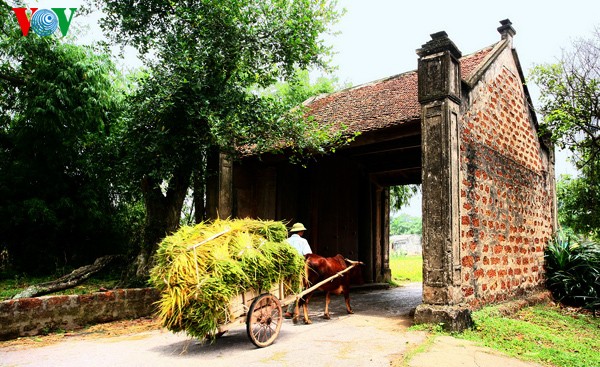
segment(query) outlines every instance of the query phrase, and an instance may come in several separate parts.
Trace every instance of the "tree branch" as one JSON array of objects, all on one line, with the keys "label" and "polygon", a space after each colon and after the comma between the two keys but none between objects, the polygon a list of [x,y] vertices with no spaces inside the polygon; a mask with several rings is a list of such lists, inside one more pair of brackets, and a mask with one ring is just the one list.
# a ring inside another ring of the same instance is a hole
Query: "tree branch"
[{"label": "tree branch", "polygon": [[23,291],[13,297],[13,299],[22,298],[35,297],[57,292],[66,289],[72,288],[88,279],[90,276],[106,267],[111,262],[119,256],[117,255],[109,255],[96,259],[93,264],[84,266],[76,269],[70,273],[53,281],[38,284],[30,286]]},{"label": "tree branch", "polygon": [[12,84],[17,86],[21,86],[26,84],[25,79],[5,74],[0,72],[0,79],[5,80]]}]

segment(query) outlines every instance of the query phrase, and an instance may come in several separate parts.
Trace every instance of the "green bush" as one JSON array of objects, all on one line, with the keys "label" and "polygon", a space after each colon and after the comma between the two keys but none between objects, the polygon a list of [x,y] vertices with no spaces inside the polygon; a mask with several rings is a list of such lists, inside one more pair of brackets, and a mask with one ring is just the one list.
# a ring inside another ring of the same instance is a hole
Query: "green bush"
[{"label": "green bush", "polygon": [[547,285],[556,300],[566,305],[586,308],[595,311],[600,307],[600,243],[571,236],[557,236],[555,240],[550,242],[545,252]]},{"label": "green bush", "polygon": [[422,217],[417,217],[402,213],[402,214],[392,218],[390,222],[390,235],[415,234],[422,234]]}]

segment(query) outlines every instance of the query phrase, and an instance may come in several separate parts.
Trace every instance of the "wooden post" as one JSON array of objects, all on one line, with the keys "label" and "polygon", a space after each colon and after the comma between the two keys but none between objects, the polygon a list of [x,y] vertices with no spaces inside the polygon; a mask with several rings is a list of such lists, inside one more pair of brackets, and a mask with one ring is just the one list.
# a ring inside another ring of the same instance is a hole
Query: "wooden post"
[{"label": "wooden post", "polygon": [[219,152],[211,152],[208,158],[208,164],[210,175],[207,180],[207,216],[212,219],[221,218],[227,218],[233,216],[233,167],[232,160],[225,153]]}]

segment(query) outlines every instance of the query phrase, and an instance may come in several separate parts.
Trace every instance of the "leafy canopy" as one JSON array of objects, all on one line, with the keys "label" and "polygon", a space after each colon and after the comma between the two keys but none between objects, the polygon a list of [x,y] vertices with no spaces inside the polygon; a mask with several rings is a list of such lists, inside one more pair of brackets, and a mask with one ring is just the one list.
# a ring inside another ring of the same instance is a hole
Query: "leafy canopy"
[{"label": "leafy canopy", "polygon": [[398,186],[390,186],[390,209],[393,211],[400,211],[401,209],[409,204],[411,198],[418,193],[420,189],[420,185],[402,185]]},{"label": "leafy canopy", "polygon": [[146,216],[144,247],[138,257],[137,274],[143,274],[159,240],[177,228],[188,189],[193,186],[195,211],[203,214],[209,206],[206,202],[214,198],[214,191],[209,190],[210,180],[217,172],[217,154],[221,152],[234,156],[251,151],[258,154],[275,150],[289,149],[299,154],[321,152],[341,141],[340,133],[333,133],[305,117],[300,109],[291,109],[279,96],[263,95],[257,92],[277,82],[290,80],[296,69],[323,68],[327,67],[329,50],[321,37],[339,16],[335,0],[194,0],[183,2],[153,0],[138,4],[132,1],[112,0],[88,0],[89,4],[103,10],[101,25],[113,42],[134,47],[142,54],[146,68],[135,81],[136,88],[127,96],[126,127],[120,135],[122,164],[129,180],[143,194]]},{"label": "leafy canopy", "polygon": [[32,32],[24,38],[7,2],[0,2],[0,17],[7,20],[0,27],[0,215],[0,247],[6,246],[14,266],[33,270],[49,270],[53,266],[77,263],[111,251],[111,246],[98,246],[116,242],[120,225],[114,218],[117,213],[111,183],[111,132],[120,110],[119,85],[115,69],[107,56],[89,47],[76,46],[56,37],[40,37]]},{"label": "leafy canopy", "polygon": [[313,84],[310,79],[310,75],[308,70],[297,69],[288,82],[278,82],[264,92],[268,95],[275,96],[281,99],[287,109],[292,109],[301,105],[310,98],[325,94],[332,93],[338,90],[350,87],[349,84],[342,85],[336,76],[330,78],[325,76],[318,77]]},{"label": "leafy canopy", "polygon": [[569,175],[561,175],[557,182],[558,219],[563,229],[568,229],[575,233],[584,234],[597,239],[600,238],[600,218],[597,214],[596,210],[600,207],[600,179],[590,180],[587,176],[583,177],[573,177]]},{"label": "leafy canopy", "polygon": [[115,42],[132,45],[144,55],[147,73],[137,81],[139,87],[130,99],[130,124],[126,145],[131,144],[128,155],[136,177],[150,176],[160,181],[173,176],[186,165],[197,167],[212,146],[232,153],[241,147],[251,147],[258,153],[291,146],[298,151],[321,151],[322,146],[335,144],[339,136],[319,127],[299,114],[289,112],[289,105],[277,96],[260,95],[256,90],[292,78],[296,68],[327,67],[329,50],[320,37],[339,16],[335,1],[315,0],[229,1],[199,0],[182,3],[153,0],[136,7],[129,1],[90,1],[103,10],[106,15],[101,24]]},{"label": "leafy canopy", "polygon": [[[557,64],[537,65],[532,71],[532,78],[540,88],[541,113],[544,115],[543,128],[561,148],[568,148],[574,153],[579,155],[576,160],[580,168],[588,162],[586,158],[595,159],[600,150],[600,142],[599,138],[600,130],[599,122],[600,116],[600,29],[596,29],[591,39],[581,39],[574,41],[571,49],[563,51],[562,57]],[[592,156],[585,157],[586,153]]]}]

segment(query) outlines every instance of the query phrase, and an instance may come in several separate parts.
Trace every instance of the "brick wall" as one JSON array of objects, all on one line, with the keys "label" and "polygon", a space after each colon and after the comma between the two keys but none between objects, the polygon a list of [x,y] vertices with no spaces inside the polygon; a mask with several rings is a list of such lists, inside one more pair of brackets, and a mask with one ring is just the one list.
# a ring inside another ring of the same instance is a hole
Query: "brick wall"
[{"label": "brick wall", "polygon": [[470,94],[471,106],[463,113],[460,128],[460,224],[461,290],[464,301],[475,307],[488,303],[506,300],[540,287],[543,283],[543,256],[545,245],[553,233],[553,193],[548,154],[541,146],[527,106],[517,69],[510,54],[508,49],[486,73]]},{"label": "brick wall", "polygon": [[28,336],[37,335],[49,330],[63,329],[70,330],[90,324],[106,322],[123,319],[132,319],[150,315],[155,311],[154,304],[159,298],[158,292],[150,287],[142,289],[121,289],[82,295],[49,296],[11,300],[0,302],[0,341],[21,336]]}]

